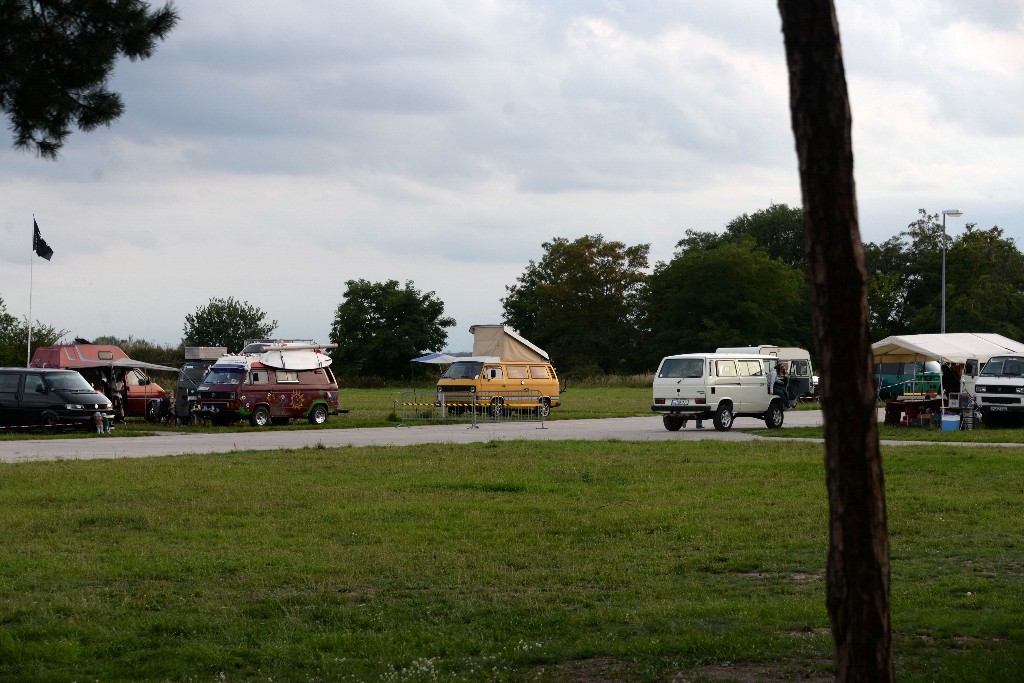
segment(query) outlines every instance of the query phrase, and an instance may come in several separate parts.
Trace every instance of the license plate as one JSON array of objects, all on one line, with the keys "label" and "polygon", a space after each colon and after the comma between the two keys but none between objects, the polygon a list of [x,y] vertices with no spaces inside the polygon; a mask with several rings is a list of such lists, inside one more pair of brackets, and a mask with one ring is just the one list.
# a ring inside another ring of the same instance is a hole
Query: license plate
[{"label": "license plate", "polygon": [[1003,412],[1007,411],[1007,407],[1003,406],[992,406],[988,409],[994,412]]},{"label": "license plate", "polygon": [[677,406],[688,406],[690,402],[689,399],[670,399],[670,405]]}]

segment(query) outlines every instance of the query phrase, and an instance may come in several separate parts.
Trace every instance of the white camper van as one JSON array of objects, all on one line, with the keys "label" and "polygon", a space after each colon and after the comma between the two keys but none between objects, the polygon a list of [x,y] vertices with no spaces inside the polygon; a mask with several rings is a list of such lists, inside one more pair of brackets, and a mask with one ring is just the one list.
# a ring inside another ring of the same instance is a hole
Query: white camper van
[{"label": "white camper van", "polygon": [[760,345],[748,347],[724,347],[716,349],[716,353],[753,353],[772,356],[786,369],[789,380],[787,388],[791,401],[795,401],[799,399],[813,399],[817,397],[818,391],[819,378],[814,372],[809,352],[805,349],[797,347],[782,347],[771,345]]},{"label": "white camper van", "polygon": [[660,363],[653,382],[653,399],[652,410],[662,415],[665,428],[671,431],[678,431],[688,419],[712,419],[716,430],[726,431],[731,428],[735,417],[752,417],[764,420],[769,429],[783,426],[785,405],[781,397],[772,393],[768,383],[768,372],[778,361],[777,357],[753,353],[715,353],[711,354],[684,354],[665,357]]},{"label": "white camper van", "polygon": [[1011,355],[992,356],[978,372],[979,362],[975,359],[967,360],[961,383],[962,388],[969,394],[972,388],[977,410],[981,413],[981,418],[986,427],[1018,426],[1024,423],[1024,353]]}]

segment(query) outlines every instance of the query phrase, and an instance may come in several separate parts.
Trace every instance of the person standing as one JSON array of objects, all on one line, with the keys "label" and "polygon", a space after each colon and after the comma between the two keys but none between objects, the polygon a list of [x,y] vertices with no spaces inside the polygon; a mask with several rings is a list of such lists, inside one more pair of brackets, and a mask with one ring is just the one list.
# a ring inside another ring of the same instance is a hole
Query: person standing
[{"label": "person standing", "polygon": [[115,420],[124,424],[126,413],[124,400],[126,387],[123,374],[114,371],[113,376],[112,396],[111,398],[115,414]]}]

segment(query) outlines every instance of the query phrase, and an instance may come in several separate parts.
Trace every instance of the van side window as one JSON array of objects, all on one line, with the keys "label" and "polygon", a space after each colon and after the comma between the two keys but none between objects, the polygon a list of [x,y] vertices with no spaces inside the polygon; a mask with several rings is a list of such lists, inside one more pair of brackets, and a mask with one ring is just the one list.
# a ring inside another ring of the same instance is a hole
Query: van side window
[{"label": "van side window", "polygon": [[735,362],[731,360],[718,360],[716,363],[716,375],[719,377],[737,377],[737,372]]},{"label": "van side window", "polygon": [[791,366],[791,374],[794,375],[804,377],[809,375],[808,368],[808,362],[805,360],[793,360]]},{"label": "van side window", "polygon": [[14,374],[4,374],[0,376],[0,393],[17,393],[20,381],[20,375]]},{"label": "van side window", "polygon": [[751,360],[741,360],[737,362],[739,376],[762,376],[763,372],[761,361]]},{"label": "van side window", "polygon": [[498,366],[487,366],[485,369],[485,377],[488,379],[502,379],[503,377],[501,368]]},{"label": "van side window", "polygon": [[269,382],[269,373],[265,370],[251,370],[248,384],[265,384]]},{"label": "van side window", "polygon": [[29,394],[37,392],[40,387],[45,387],[41,376],[35,375],[25,375],[25,394]]},{"label": "van side window", "polygon": [[506,366],[506,371],[508,379],[525,379],[529,377],[530,369],[526,366]]},{"label": "van side window", "polygon": [[530,372],[530,377],[533,379],[549,379],[550,377],[548,370],[546,366],[530,366],[529,370]]},{"label": "van side window", "polygon": [[278,383],[299,383],[298,373],[297,371],[276,370],[276,379]]}]

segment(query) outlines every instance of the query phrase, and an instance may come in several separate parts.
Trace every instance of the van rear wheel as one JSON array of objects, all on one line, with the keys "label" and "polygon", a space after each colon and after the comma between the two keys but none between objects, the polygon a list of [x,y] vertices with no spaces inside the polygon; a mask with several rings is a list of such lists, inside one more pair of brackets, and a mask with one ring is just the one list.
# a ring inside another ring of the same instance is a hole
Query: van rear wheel
[{"label": "van rear wheel", "polygon": [[549,398],[545,397],[540,399],[539,406],[539,412],[540,416],[545,418],[550,415],[551,407],[551,403]]},{"label": "van rear wheel", "polygon": [[686,423],[686,419],[680,416],[674,415],[663,415],[663,423],[665,428],[669,431],[679,431]]},{"label": "van rear wheel", "polygon": [[310,423],[316,425],[322,425],[327,421],[328,413],[326,406],[322,404],[317,404],[312,409],[308,418]]},{"label": "van rear wheel", "polygon": [[780,401],[773,401],[770,406],[764,417],[767,427],[771,429],[781,428],[784,421],[784,411]]}]

